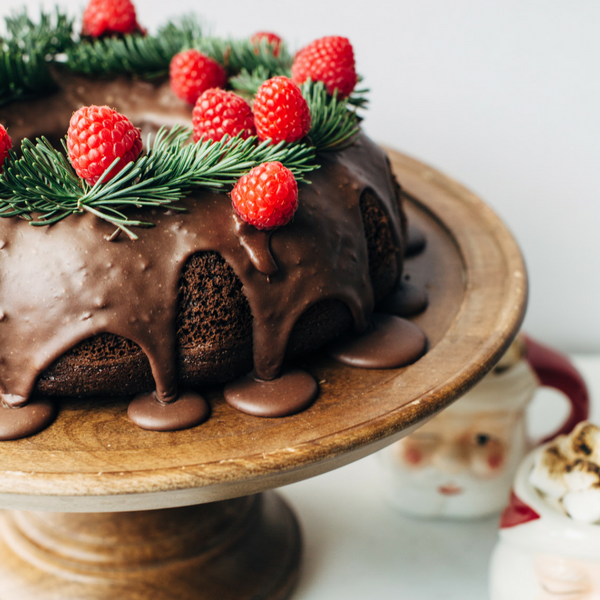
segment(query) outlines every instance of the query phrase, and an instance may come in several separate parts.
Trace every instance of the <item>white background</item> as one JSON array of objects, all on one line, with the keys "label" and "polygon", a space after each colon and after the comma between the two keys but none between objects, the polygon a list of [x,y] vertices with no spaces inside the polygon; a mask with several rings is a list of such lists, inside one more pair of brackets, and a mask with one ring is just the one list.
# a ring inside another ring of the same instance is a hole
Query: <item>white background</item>
[{"label": "white background", "polygon": [[[202,2],[189,0],[137,0],[139,21],[152,30],[167,17],[196,10],[218,35],[246,36],[260,30],[278,32],[294,50],[323,35],[346,35],[354,45],[358,69],[373,92],[364,127],[374,139],[430,163],[474,190],[504,218],[522,247],[529,268],[531,293],[525,328],[541,340],[569,352],[600,352],[600,203],[600,3],[596,0],[403,0],[392,2],[380,0],[297,0],[293,2],[270,0],[235,0]],[[84,3],[64,2],[75,13]],[[27,0],[20,3],[38,9],[39,0]],[[9,0],[0,0],[4,13]]]}]

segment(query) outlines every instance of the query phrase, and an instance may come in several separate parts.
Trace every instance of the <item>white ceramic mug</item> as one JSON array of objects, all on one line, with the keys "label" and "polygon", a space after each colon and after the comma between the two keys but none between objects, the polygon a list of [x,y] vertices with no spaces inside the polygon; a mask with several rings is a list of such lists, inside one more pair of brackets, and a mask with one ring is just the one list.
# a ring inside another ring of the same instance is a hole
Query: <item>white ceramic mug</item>
[{"label": "white ceramic mug", "polygon": [[557,508],[546,502],[528,480],[533,467],[536,453],[544,450],[538,448],[526,457],[518,471],[510,501],[501,518],[499,539],[492,557],[490,569],[490,600],[600,600],[600,525],[575,521]]},{"label": "white ceramic mug", "polygon": [[499,512],[506,504],[518,465],[533,445],[527,437],[525,409],[540,384],[553,387],[565,393],[571,404],[571,412],[566,422],[555,435],[568,432],[588,415],[588,395],[583,379],[566,357],[524,336],[520,336],[494,369],[479,383],[451,406],[413,433],[382,451],[383,480],[387,495],[394,506],[407,514],[424,517],[477,518]]}]

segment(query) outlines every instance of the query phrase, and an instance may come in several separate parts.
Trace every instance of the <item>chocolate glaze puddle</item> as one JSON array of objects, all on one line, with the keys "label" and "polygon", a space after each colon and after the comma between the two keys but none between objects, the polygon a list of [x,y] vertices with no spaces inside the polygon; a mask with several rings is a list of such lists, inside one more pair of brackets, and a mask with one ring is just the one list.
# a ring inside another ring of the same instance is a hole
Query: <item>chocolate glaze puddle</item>
[{"label": "chocolate glaze puddle", "polygon": [[40,398],[32,401],[20,409],[10,408],[0,404],[0,441],[14,440],[33,435],[49,426],[54,419],[56,414],[56,409],[54,403],[45,398]]},{"label": "chocolate glaze puddle", "polygon": [[282,417],[295,414],[307,408],[316,398],[318,394],[318,385],[315,379],[306,372],[298,369],[294,369],[283,373],[277,378],[271,381],[258,380],[252,373],[225,385],[223,394],[229,404],[242,412],[260,417]]},{"label": "chocolate glaze puddle", "polygon": [[384,312],[396,315],[402,317],[409,317],[421,313],[427,308],[428,302],[428,296],[426,290],[417,286],[410,282],[405,280],[401,280],[394,291],[380,303],[378,309]]},{"label": "chocolate glaze puddle", "polygon": [[[359,200],[365,189],[373,190],[389,218],[398,253],[398,273],[402,263],[401,217],[384,152],[361,134],[354,145],[344,151],[320,155],[321,169],[310,174],[313,185],[299,185],[299,208],[291,223],[268,234],[250,234],[245,227],[235,227],[230,200],[223,194],[199,191],[180,202],[189,212],[146,210],[138,215],[155,223],[155,229],[138,229],[139,240],[132,241],[123,236],[112,242],[105,241],[113,232],[113,227],[89,214],[74,215],[50,227],[35,228],[18,219],[0,219],[2,277],[0,295],[0,399],[12,406],[25,405],[32,393],[37,377],[57,358],[84,339],[107,331],[136,342],[148,357],[156,386],[156,398],[163,403],[177,400],[176,346],[175,331],[179,278],[186,260],[197,251],[218,251],[231,266],[242,283],[253,317],[254,368],[258,378],[267,381],[278,376],[291,330],[304,310],[325,299],[339,299],[349,307],[357,330],[364,330],[373,308],[373,294],[369,278],[368,259]],[[62,90],[48,98],[0,108],[0,121],[8,125],[16,146],[23,137],[44,134],[58,139],[66,133],[72,111],[85,104],[109,104],[149,131],[162,122],[190,122],[191,110],[174,99],[166,87],[119,78],[108,83],[64,74]]]},{"label": "chocolate glaze puddle", "polygon": [[426,245],[426,239],[423,233],[416,225],[409,223],[407,227],[407,233],[406,235],[407,239],[404,257],[407,258],[416,255],[423,251]]},{"label": "chocolate glaze puddle", "polygon": [[371,318],[370,327],[361,335],[343,339],[333,345],[330,349],[330,355],[337,360],[349,366],[372,369],[386,369],[402,367],[413,363],[424,354],[427,348],[427,338],[419,327],[407,320],[391,315],[375,313]]},{"label": "chocolate glaze puddle", "polygon": [[137,395],[129,405],[128,415],[132,422],[143,429],[158,431],[175,431],[192,427],[200,424],[206,420],[210,413],[210,407],[204,398],[198,394],[187,391],[180,394],[175,402],[167,403],[158,402],[155,392]]}]

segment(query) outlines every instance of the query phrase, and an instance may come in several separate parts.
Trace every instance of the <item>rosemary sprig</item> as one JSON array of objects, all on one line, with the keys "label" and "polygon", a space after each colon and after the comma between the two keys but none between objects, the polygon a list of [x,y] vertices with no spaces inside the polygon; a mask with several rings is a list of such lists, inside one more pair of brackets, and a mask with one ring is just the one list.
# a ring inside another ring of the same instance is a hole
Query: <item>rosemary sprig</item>
[{"label": "rosemary sprig", "polygon": [[93,76],[108,76],[120,74],[128,74],[149,79],[168,74],[171,58],[181,50],[194,44],[201,36],[201,25],[192,15],[177,21],[172,21],[158,30],[156,35],[129,34],[119,38],[105,38],[93,40],[82,40],[68,50],[66,64],[71,70]]},{"label": "rosemary sprig", "polygon": [[312,82],[309,78],[301,87],[303,95],[307,101],[311,114],[311,129],[308,135],[314,146],[319,150],[338,150],[351,145],[360,130],[360,119],[354,110],[348,110],[348,99],[337,99],[337,92],[330,96],[322,82]]},{"label": "rosemary sprig", "polygon": [[268,161],[280,161],[292,171],[298,180],[304,181],[304,175],[317,168],[314,148],[301,144],[287,145],[283,143],[271,146],[267,141],[257,145],[257,139],[224,138],[221,142],[201,141],[196,144],[186,144],[191,130],[176,125],[169,131],[162,127],[153,143],[149,139],[146,153],[136,161],[127,165],[108,182],[103,183],[118,161],[113,164],[96,184],[91,186],[77,176],[64,154],[53,148],[45,138],[38,139],[35,144],[27,139],[23,141],[21,159],[12,150],[0,178],[0,217],[18,216],[29,220],[32,225],[40,226],[52,224],[72,214],[89,212],[110,223],[133,239],[138,238],[130,228],[138,226],[152,226],[152,223],[130,218],[124,211],[130,207],[168,206],[173,209],[179,208],[172,205],[193,189],[201,187],[221,192],[231,186],[245,173],[258,164]]}]

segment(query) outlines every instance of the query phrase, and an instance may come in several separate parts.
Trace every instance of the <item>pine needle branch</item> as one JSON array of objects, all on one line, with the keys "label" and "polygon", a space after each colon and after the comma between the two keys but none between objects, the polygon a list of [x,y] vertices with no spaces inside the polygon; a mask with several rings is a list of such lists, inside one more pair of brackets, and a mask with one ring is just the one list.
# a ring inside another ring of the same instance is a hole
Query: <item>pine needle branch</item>
[{"label": "pine needle branch", "polygon": [[93,40],[85,39],[68,49],[66,64],[71,70],[93,76],[109,76],[121,74],[127,74],[149,79],[168,74],[170,61],[175,54],[192,45],[201,37],[201,25],[192,15],[177,21],[172,21],[160,29],[155,36],[137,34],[129,34],[119,38],[105,38]]},{"label": "pine needle branch", "polygon": [[332,97],[327,92],[323,82],[312,82],[309,78],[301,87],[303,95],[307,101],[311,114],[311,129],[308,135],[313,145],[320,151],[331,150],[339,150],[352,144],[360,130],[360,119],[354,110],[348,110],[348,99],[337,99],[337,90]]},{"label": "pine needle branch", "polygon": [[49,62],[56,53],[65,51],[72,43],[73,21],[57,9],[53,14],[41,12],[39,23],[34,23],[29,17],[26,11],[5,19],[7,34],[0,42],[0,106],[18,99],[24,99],[38,96],[55,89],[56,85],[49,68]]},{"label": "pine needle branch", "polygon": [[14,50],[34,47],[43,51],[48,55],[54,55],[65,51],[73,42],[73,19],[62,13],[57,7],[53,13],[45,13],[41,10],[39,22],[35,23],[30,19],[26,9],[10,17],[5,17],[6,28],[9,34],[5,41],[10,48]]},{"label": "pine needle branch", "polygon": [[243,69],[252,73],[255,69],[262,68],[269,74],[265,79],[278,75],[290,76],[292,62],[292,58],[284,43],[280,44],[277,56],[273,53],[273,48],[265,38],[257,44],[248,39],[225,39],[213,37],[205,37],[197,40],[193,47],[209,56],[224,66],[232,74],[240,73]]},{"label": "pine needle branch", "polygon": [[260,65],[250,72],[246,68],[242,68],[239,74],[230,78],[229,82],[232,88],[240,95],[250,102],[252,101],[262,83],[270,78],[270,71],[264,66]]},{"label": "pine needle branch", "polygon": [[20,158],[12,150],[0,176],[0,217],[20,216],[36,226],[50,225],[70,215],[86,211],[110,223],[133,239],[137,237],[130,228],[149,226],[153,223],[130,218],[125,211],[130,208],[165,206],[178,210],[174,204],[193,189],[202,188],[218,191],[228,190],[241,176],[260,163],[268,161],[280,161],[291,170],[299,181],[305,181],[304,175],[319,167],[315,160],[315,148],[301,144],[284,144],[270,145],[267,141],[257,145],[257,138],[225,138],[219,142],[201,140],[195,144],[186,144],[191,130],[176,125],[169,131],[162,127],[153,142],[149,139],[146,153],[136,161],[127,165],[107,182],[107,177],[118,161],[114,162],[101,179],[92,187],[78,177],[64,154],[53,148],[45,138],[38,139],[35,144],[27,139],[23,141]]}]

